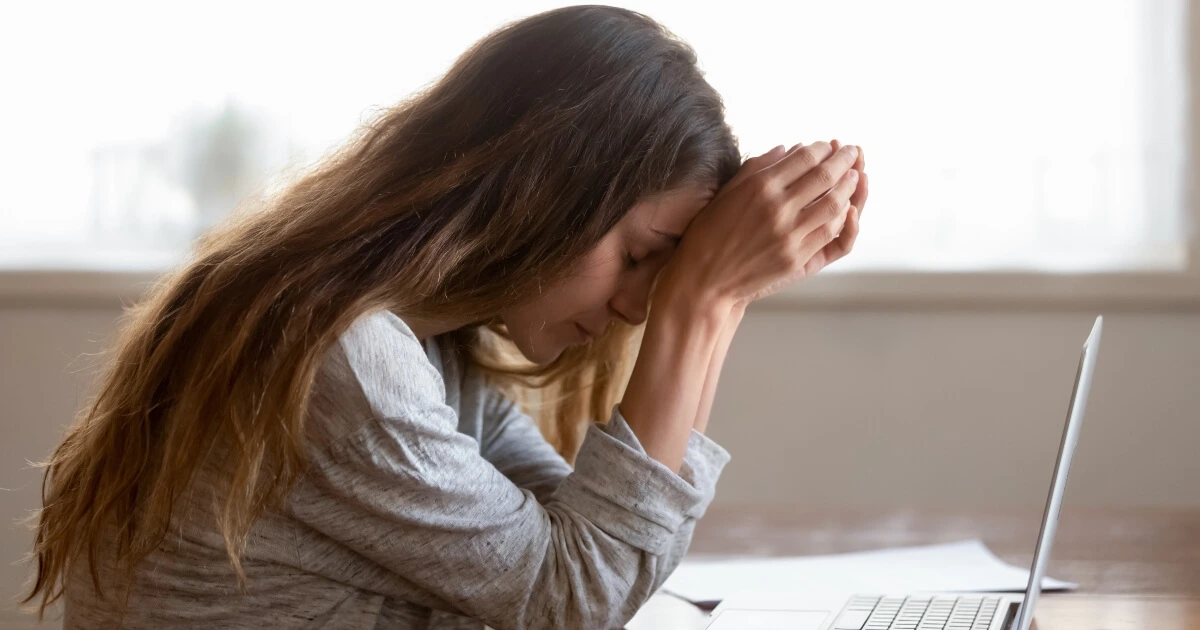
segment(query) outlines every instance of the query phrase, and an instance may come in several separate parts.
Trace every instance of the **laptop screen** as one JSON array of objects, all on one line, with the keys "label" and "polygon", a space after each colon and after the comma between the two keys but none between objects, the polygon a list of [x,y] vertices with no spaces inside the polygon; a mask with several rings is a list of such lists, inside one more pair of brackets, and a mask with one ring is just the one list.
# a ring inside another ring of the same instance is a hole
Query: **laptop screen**
[{"label": "laptop screen", "polygon": [[1069,470],[1084,414],[1100,341],[1103,317],[1098,316],[1088,337],[1084,343],[1068,410],[1067,417],[1039,535],[1024,600],[1019,609],[1015,630],[1029,630],[1033,617],[1033,612],[1047,568]]}]

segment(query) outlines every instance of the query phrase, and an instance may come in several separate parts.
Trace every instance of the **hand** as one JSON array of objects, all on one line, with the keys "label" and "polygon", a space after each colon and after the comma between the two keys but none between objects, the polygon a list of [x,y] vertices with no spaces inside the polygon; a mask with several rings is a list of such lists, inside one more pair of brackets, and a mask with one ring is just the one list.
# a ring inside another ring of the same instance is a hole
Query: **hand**
[{"label": "hand", "polygon": [[734,305],[768,296],[797,279],[810,275],[809,262],[819,255],[817,269],[845,254],[857,233],[857,219],[853,223],[845,241],[825,251],[839,239],[849,216],[856,211],[850,197],[858,191],[859,170],[853,168],[860,156],[856,147],[818,142],[807,146],[797,145],[785,152],[782,146],[746,161],[732,180],[723,187],[686,230],[676,252],[664,270],[656,289],[673,290],[683,285],[700,299],[719,300]]},{"label": "hand", "polygon": [[[850,202],[852,210],[848,215],[840,235],[811,258],[806,266],[805,273],[806,277],[810,277],[833,262],[843,257],[850,252],[858,235],[861,215],[866,202],[868,191],[867,176],[865,172],[865,160],[864,153],[860,146],[858,157],[853,167],[859,174],[856,190],[850,197]],[[840,143],[836,139],[830,144],[835,151],[841,147]]]}]

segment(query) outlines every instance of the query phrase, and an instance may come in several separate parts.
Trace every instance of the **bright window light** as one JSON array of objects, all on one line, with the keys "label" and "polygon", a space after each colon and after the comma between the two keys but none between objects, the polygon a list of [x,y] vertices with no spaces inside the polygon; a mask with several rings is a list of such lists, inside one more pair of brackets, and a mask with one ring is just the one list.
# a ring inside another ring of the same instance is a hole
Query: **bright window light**
[{"label": "bright window light", "polygon": [[[710,81],[726,100],[728,118],[748,157],[780,144],[835,139],[864,146],[872,188],[856,252],[831,270],[1002,271],[1068,272],[1178,270],[1187,265],[1184,0],[1026,1],[825,1],[817,2],[616,2],[654,17],[694,46]],[[0,110],[0,267],[151,268],[176,260],[193,239],[251,191],[268,186],[287,166],[308,164],[346,138],[370,110],[391,104],[440,76],[469,45],[504,22],[563,5],[555,2],[425,3],[348,1],[331,3],[264,2],[22,3],[8,8],[0,44],[5,94]]]}]

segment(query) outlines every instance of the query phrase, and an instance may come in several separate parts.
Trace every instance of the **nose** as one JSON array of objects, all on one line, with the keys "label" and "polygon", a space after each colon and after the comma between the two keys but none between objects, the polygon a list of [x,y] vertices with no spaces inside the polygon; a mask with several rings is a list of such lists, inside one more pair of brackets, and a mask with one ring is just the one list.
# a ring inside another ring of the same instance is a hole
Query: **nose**
[{"label": "nose", "polygon": [[650,286],[643,282],[629,282],[624,284],[614,295],[609,303],[610,310],[628,324],[632,326],[638,326],[645,322],[647,315]]}]

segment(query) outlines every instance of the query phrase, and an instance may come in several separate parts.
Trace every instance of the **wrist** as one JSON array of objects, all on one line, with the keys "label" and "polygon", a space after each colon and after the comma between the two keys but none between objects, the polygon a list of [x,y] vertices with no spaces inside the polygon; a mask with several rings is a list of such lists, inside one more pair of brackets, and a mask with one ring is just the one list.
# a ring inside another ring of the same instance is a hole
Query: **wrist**
[{"label": "wrist", "polygon": [[743,318],[749,302],[748,300],[742,300],[734,303],[731,307],[729,318],[729,322],[734,325],[740,323]]},{"label": "wrist", "polygon": [[704,284],[690,281],[679,273],[670,273],[673,269],[668,268],[664,270],[655,286],[653,302],[655,310],[671,311],[676,317],[698,318],[722,324],[732,317],[739,321],[747,303],[726,296]]},{"label": "wrist", "polygon": [[730,303],[711,297],[682,290],[678,292],[666,293],[657,297],[650,315],[651,320],[658,319],[658,325],[666,325],[683,330],[690,330],[700,333],[708,331],[719,332],[726,328],[731,321],[732,308]]}]

